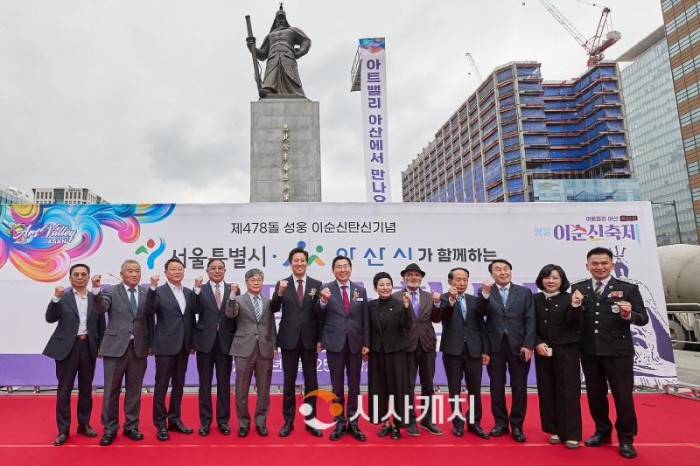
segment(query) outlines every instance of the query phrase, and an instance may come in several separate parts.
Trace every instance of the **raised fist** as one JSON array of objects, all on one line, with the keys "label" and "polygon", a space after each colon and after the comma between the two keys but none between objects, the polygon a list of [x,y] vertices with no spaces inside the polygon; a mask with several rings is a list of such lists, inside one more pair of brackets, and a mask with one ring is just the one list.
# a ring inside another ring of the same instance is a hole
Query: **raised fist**
[{"label": "raised fist", "polygon": [[482,294],[490,294],[492,286],[492,283],[488,281],[487,281],[483,283],[482,292]]},{"label": "raised fist", "polygon": [[231,286],[231,296],[235,296],[238,294],[239,286],[237,283],[232,283]]},{"label": "raised fist", "polygon": [[329,300],[331,296],[331,292],[329,288],[327,287],[326,287],[321,290],[321,302],[325,305]]},{"label": "raised fist", "polygon": [[432,298],[435,305],[438,306],[440,305],[441,297],[440,293],[436,292],[433,292]]},{"label": "raised fist", "polygon": [[150,286],[153,287],[157,287],[158,285],[159,279],[159,275],[152,275],[150,279]]},{"label": "raised fist", "polygon": [[584,296],[579,290],[575,290],[573,294],[572,295],[572,304],[578,306],[582,303]]},{"label": "raised fist", "polygon": [[101,283],[101,275],[99,274],[97,274],[92,277],[92,287],[95,288],[99,288]]},{"label": "raised fist", "polygon": [[403,299],[404,307],[411,307],[411,297],[409,292],[405,291],[403,294]]},{"label": "raised fist", "polygon": [[286,280],[281,280],[279,283],[278,293],[279,295],[283,295],[288,285],[288,281]]},{"label": "raised fist", "polygon": [[195,288],[201,288],[203,283],[203,278],[200,276],[199,276],[195,278],[194,285]]},{"label": "raised fist", "polygon": [[55,289],[55,296],[56,298],[60,298],[62,295],[65,289],[65,287],[61,286],[57,286]]}]

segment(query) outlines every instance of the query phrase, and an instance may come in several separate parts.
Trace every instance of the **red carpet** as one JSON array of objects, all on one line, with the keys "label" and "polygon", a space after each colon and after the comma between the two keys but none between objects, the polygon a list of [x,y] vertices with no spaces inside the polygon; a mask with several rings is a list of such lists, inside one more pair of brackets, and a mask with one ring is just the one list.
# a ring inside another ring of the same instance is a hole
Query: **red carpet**
[{"label": "red carpet", "polygon": [[[52,446],[56,433],[54,395],[0,395],[0,464],[11,465],[153,465],[159,462],[170,465],[200,465],[204,463],[262,465],[275,463],[312,465],[321,464],[367,466],[380,463],[403,464],[470,464],[513,463],[519,466],[552,464],[572,466],[581,464],[700,465],[700,403],[663,394],[637,394],[635,398],[640,431],[634,442],[640,456],[632,464],[618,455],[616,444],[599,448],[582,447],[571,452],[562,445],[548,445],[548,436],[540,431],[536,395],[530,395],[525,430],[528,441],[524,444],[517,444],[508,436],[484,441],[468,433],[462,438],[454,438],[449,425],[440,426],[446,433],[439,438],[421,430],[421,436],[415,439],[406,435],[398,441],[377,437],[378,427],[361,420],[360,426],[368,436],[368,441],[362,444],[347,435],[337,443],[329,441],[327,431],[320,440],[309,436],[299,415],[291,437],[281,439],[277,435],[281,422],[281,396],[273,394],[269,422],[270,436],[262,439],[254,431],[244,440],[236,436],[237,425],[234,417],[231,423],[233,435],[224,437],[215,428],[207,438],[200,438],[195,432],[199,425],[196,394],[188,394],[183,401],[183,422],[196,430],[192,435],[171,434],[171,441],[163,443],[157,441],[151,419],[152,396],[143,396],[141,429],[146,437],[142,442],[134,442],[119,435],[111,447],[99,447],[98,440],[76,435],[74,423],[69,441],[62,447]],[[91,425],[101,433],[99,418],[102,396],[94,396],[95,403]],[[489,431],[493,426],[488,395],[484,395],[485,411],[482,426]],[[590,435],[593,430],[584,397],[584,436]],[[319,416],[323,417],[323,403],[319,401]]]}]

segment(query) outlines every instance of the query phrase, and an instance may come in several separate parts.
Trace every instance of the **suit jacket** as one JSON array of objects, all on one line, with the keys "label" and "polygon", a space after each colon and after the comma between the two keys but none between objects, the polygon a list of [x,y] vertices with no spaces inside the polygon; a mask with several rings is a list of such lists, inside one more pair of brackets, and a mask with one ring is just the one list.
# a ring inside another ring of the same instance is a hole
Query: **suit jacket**
[{"label": "suit jacket", "polygon": [[[75,343],[80,321],[77,305],[72,288],[64,291],[58,302],[50,302],[46,311],[45,318],[48,323],[59,322],[44,350],[43,354],[56,360],[61,361],[67,358]],[[87,333],[92,357],[96,358],[105,330],[105,317],[94,312],[98,297],[88,290],[87,295]]]},{"label": "suit jacket", "polygon": [[[229,284],[223,282],[219,285],[222,287],[222,297],[221,306],[217,307],[215,295],[210,283],[203,284],[199,294],[193,293],[193,309],[195,314],[199,314],[199,318],[196,324],[193,337],[193,347],[196,351],[206,353],[211,352],[214,345],[218,326],[220,350],[225,354],[229,354],[236,329],[236,324],[235,320],[226,318],[225,312],[229,301],[231,292]],[[236,295],[240,295],[239,289]]]},{"label": "suit jacket", "polygon": [[236,319],[237,325],[229,355],[230,354],[236,357],[249,357],[253,352],[257,340],[260,354],[263,358],[272,359],[274,355],[276,336],[276,327],[274,315],[270,310],[270,299],[261,295],[262,305],[260,322],[256,319],[250,295],[246,292],[233,300],[229,300],[226,315],[230,319]]},{"label": "suit jacket", "polygon": [[195,318],[193,310],[193,292],[188,288],[182,287],[186,305],[184,311],[181,310],[176,298],[168,283],[166,283],[153,290],[149,287],[146,297],[146,313],[150,315],[155,314],[156,320],[153,348],[156,356],[170,356],[178,354],[183,349],[188,352],[192,347],[192,337],[195,324]]},{"label": "suit jacket", "polygon": [[[435,309],[433,302],[432,296],[429,292],[422,290],[418,290],[419,310],[418,317],[412,310],[410,317],[410,324],[405,334],[406,342],[406,351],[411,352],[416,350],[419,343],[425,352],[435,352],[437,343],[436,334],[432,322],[440,322],[439,309]],[[405,288],[393,294],[394,297],[402,301],[404,292],[411,292]]]},{"label": "suit jacket", "polygon": [[411,326],[411,317],[413,314],[412,306],[404,308],[403,301],[392,296],[384,302],[380,299],[373,300],[368,303],[369,327],[369,347],[371,351],[377,352],[393,353],[406,350],[406,330]]},{"label": "suit jacket", "polygon": [[[303,348],[308,350],[315,349],[320,339],[319,326],[319,318],[315,311],[316,303],[319,299],[322,282],[306,276],[306,284],[301,307],[298,302],[295,279],[293,275],[286,279],[289,283],[282,297],[278,294],[279,282],[276,283],[275,291],[270,303],[271,312],[276,313],[282,309],[282,314],[276,344],[280,349],[295,349],[300,338]],[[312,297],[311,290],[315,290]]]},{"label": "suit jacket", "polygon": [[500,351],[504,333],[507,332],[509,345],[514,354],[518,354],[521,347],[534,349],[536,329],[534,305],[532,293],[528,288],[511,283],[508,295],[507,303],[503,303],[497,286],[494,284],[488,299],[483,297],[481,290],[479,290],[477,300],[477,308],[479,313],[486,318],[486,329],[489,339],[491,352]]},{"label": "suit jacket", "polygon": [[[595,295],[591,279],[576,283],[572,287],[572,292],[578,290],[584,295],[582,316],[583,322],[581,330],[582,342],[582,352],[589,355],[608,356],[633,356],[635,353],[630,329],[630,325],[646,325],[649,319],[638,285],[611,277],[599,300]],[[620,315],[612,312],[612,305],[617,301],[629,301],[632,305],[632,311],[630,320],[623,319]]]},{"label": "suit jacket", "polygon": [[443,328],[440,347],[440,351],[448,355],[461,356],[465,343],[467,347],[469,356],[473,358],[481,358],[481,354],[490,354],[490,349],[484,319],[477,310],[477,298],[469,294],[464,295],[467,312],[466,322],[463,317],[460,306],[457,301],[453,307],[449,300],[449,293],[444,293],[441,297],[440,310]]},{"label": "suit jacket", "polygon": [[142,286],[137,286],[138,302],[136,317],[132,314],[129,294],[125,289],[123,283],[107,287],[100,294],[99,305],[94,308],[97,313],[108,313],[109,320],[99,352],[104,356],[113,357],[122,357],[125,353],[133,334],[135,356],[139,358],[146,358],[153,343],[154,331],[154,316],[146,314],[146,291]]},{"label": "suit jacket", "polygon": [[550,298],[546,298],[544,293],[540,292],[534,295],[536,318],[536,344],[545,343],[550,346],[560,344],[576,343],[580,341],[580,334],[579,330],[582,322],[582,309],[571,307],[571,294],[564,292]]},{"label": "suit jacket", "polygon": [[353,282],[348,280],[348,297],[350,301],[350,314],[346,315],[340,288],[336,280],[329,283],[322,285],[321,289],[328,287],[331,292],[331,296],[325,307],[321,307],[321,300],[317,300],[316,311],[321,317],[321,341],[324,348],[329,351],[340,352],[347,341],[351,353],[356,354],[361,351],[363,346],[369,346],[369,327],[368,304],[366,290]]}]

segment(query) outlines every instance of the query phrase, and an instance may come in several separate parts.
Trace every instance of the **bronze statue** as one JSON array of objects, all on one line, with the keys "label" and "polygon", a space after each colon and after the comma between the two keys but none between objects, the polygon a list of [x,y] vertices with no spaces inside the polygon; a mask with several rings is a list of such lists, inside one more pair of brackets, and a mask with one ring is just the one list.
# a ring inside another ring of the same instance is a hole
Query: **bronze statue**
[{"label": "bronze statue", "polygon": [[[298,71],[296,60],[308,53],[311,46],[311,41],[305,33],[299,29],[289,25],[282,4],[277,12],[270,32],[264,39],[260,48],[256,48],[249,16],[246,16],[248,31],[247,45],[253,55],[253,59],[259,94],[261,98],[277,96],[286,97],[305,97]],[[267,60],[264,77],[261,82],[257,60]]]}]

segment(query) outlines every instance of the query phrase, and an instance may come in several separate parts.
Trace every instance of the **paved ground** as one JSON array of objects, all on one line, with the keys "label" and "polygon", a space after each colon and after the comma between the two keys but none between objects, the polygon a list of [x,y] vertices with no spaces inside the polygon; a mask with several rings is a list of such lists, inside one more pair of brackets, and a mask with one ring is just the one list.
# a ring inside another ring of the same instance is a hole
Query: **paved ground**
[{"label": "paved ground", "polygon": [[674,350],[674,354],[678,376],[679,382],[692,384],[700,386],[700,351]]}]

